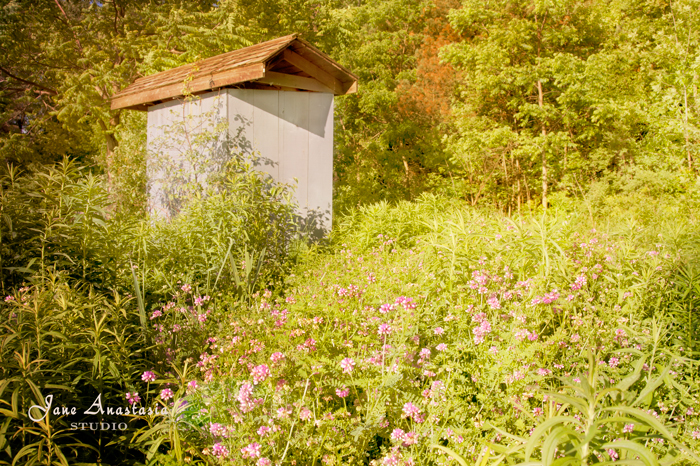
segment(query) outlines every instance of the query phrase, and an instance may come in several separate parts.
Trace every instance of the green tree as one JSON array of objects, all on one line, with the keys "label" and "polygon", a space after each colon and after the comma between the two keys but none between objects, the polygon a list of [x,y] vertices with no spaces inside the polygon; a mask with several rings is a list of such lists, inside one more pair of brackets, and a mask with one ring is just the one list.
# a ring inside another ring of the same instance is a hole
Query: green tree
[{"label": "green tree", "polygon": [[[462,40],[443,49],[443,58],[462,71],[460,97],[454,107],[454,132],[446,139],[454,160],[461,165],[466,179],[464,196],[475,203],[485,198],[502,206],[519,206],[525,201],[539,197],[546,208],[551,189],[579,191],[594,180],[625,172],[632,173],[636,164],[658,162],[660,141],[666,139],[665,162],[676,167],[680,148],[692,146],[692,118],[685,119],[685,110],[670,112],[668,95],[688,95],[691,81],[687,64],[693,56],[692,18],[692,0],[682,6],[649,2],[581,2],[576,0],[534,1],[527,2],[468,0],[449,17]],[[688,136],[682,143],[668,139],[670,121],[676,121]],[[682,12],[685,22],[675,20]]]},{"label": "green tree", "polygon": [[[0,101],[4,132],[10,137],[3,137],[0,152],[4,158],[16,159],[17,147],[22,146],[25,152],[34,152],[48,146],[47,140],[58,143],[49,149],[50,157],[71,151],[72,135],[79,135],[93,144],[82,143],[82,147],[90,150],[101,149],[101,161],[109,177],[114,170],[114,153],[119,144],[119,135],[124,111],[110,111],[110,97],[140,76],[147,75],[250,44],[238,34],[238,26],[228,21],[227,10],[205,1],[161,2],[146,0],[109,1],[104,3],[75,0],[4,0],[0,9],[0,46],[3,52],[0,69],[4,79],[0,85]],[[62,135],[60,139],[49,136],[52,131]]]}]

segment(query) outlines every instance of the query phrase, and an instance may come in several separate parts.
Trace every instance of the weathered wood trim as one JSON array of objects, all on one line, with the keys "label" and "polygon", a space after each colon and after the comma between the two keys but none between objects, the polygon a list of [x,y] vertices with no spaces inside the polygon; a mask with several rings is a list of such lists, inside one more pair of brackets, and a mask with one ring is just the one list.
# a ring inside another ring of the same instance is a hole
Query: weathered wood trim
[{"label": "weathered wood trim", "polygon": [[292,87],[312,91],[330,93],[334,93],[334,91],[315,79],[291,75],[269,71],[266,71],[264,76],[256,81],[284,87]]},{"label": "weathered wood trim", "polygon": [[141,110],[140,106],[145,103],[179,97],[187,93],[195,94],[201,92],[224,87],[229,85],[261,78],[265,76],[264,63],[255,63],[216,74],[197,77],[189,82],[180,82],[168,84],[154,89],[149,89],[124,95],[117,95],[113,98],[111,106],[113,110],[126,108]]},{"label": "weathered wood trim", "polygon": [[283,53],[283,59],[287,62],[312,76],[327,87],[333,90],[334,94],[345,94],[348,86],[343,86],[342,82],[319,67],[293,51],[286,48]]}]

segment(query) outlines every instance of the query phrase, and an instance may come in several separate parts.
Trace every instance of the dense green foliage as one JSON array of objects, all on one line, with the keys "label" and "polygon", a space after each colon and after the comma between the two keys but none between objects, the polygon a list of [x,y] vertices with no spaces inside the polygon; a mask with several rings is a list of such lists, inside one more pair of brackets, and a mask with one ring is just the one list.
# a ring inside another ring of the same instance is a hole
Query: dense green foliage
[{"label": "dense green foliage", "polygon": [[[700,8],[698,1],[452,0],[182,1],[0,1],[0,292],[0,464],[403,465],[687,465],[700,463],[700,267],[700,187],[697,176],[700,106],[698,91]],[[313,243],[298,226],[288,188],[272,184],[225,144],[209,149],[220,137],[209,133],[186,156],[224,168],[204,186],[183,175],[172,188],[179,213],[167,222],[146,215],[144,113],[109,110],[109,97],[136,78],[292,32],[298,33],[360,76],[360,92],[336,99],[334,230],[327,240]],[[119,412],[88,413],[98,398]]]},{"label": "dense green foliage", "polygon": [[144,203],[136,191],[143,182],[144,120],[130,111],[109,111],[108,98],[135,78],[296,31],[360,76],[360,92],[336,100],[336,210],[342,212],[365,202],[411,200],[427,190],[513,211],[530,202],[585,196],[592,186],[604,186],[617,192],[643,188],[659,192],[684,191],[696,170],[700,111],[698,92],[700,5],[697,0],[585,2],[574,1],[440,1],[392,0],[362,3],[337,0],[257,3],[240,1],[163,3],[150,1],[91,3],[68,1],[4,1],[0,16],[0,41],[5,59],[1,62],[0,107],[3,133],[0,156],[9,161],[56,160],[65,155],[95,161],[110,178],[112,194],[139,208]]}]

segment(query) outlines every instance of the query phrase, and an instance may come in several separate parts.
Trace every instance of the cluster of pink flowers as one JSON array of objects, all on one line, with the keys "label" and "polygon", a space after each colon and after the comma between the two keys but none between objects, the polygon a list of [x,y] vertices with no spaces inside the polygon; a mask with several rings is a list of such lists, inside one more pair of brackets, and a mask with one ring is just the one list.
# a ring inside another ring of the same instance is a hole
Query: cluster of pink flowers
[{"label": "cluster of pink flowers", "polygon": [[279,352],[275,352],[270,356],[270,360],[274,363],[277,363],[285,358],[285,356],[283,353]]},{"label": "cluster of pink flowers", "polygon": [[526,280],[517,282],[516,285],[517,288],[522,288],[527,291],[528,290],[529,290],[532,284],[532,279],[528,279]]},{"label": "cluster of pink flowers", "polygon": [[261,448],[262,448],[260,444],[256,442],[252,442],[247,446],[241,449],[241,453],[243,458],[259,458],[261,455]]},{"label": "cluster of pink flowers", "polygon": [[288,314],[288,310],[286,309],[280,310],[274,309],[276,310],[271,311],[271,315],[277,319],[275,322],[275,327],[279,328],[280,327],[284,326],[287,322]]},{"label": "cluster of pink flowers", "polygon": [[228,448],[220,443],[216,442],[212,447],[212,454],[218,458],[225,458],[229,456],[229,452]]},{"label": "cluster of pink flowers", "polygon": [[395,305],[393,304],[384,304],[380,306],[379,312],[383,314],[389,313],[395,309]]},{"label": "cluster of pink flowers", "polygon": [[385,323],[384,324],[380,324],[378,328],[378,334],[381,335],[388,335],[391,333],[392,329],[390,325]]},{"label": "cluster of pink flowers", "polygon": [[486,286],[489,282],[489,278],[488,274],[484,271],[480,270],[476,270],[472,272],[472,280],[466,284],[472,289],[478,289],[481,294],[487,291]]},{"label": "cluster of pink flowers", "polygon": [[206,302],[210,300],[210,296],[206,295],[204,296],[199,296],[194,299],[194,305],[196,306],[200,306]]},{"label": "cluster of pink flowers", "polygon": [[403,407],[403,417],[411,418],[414,422],[421,423],[424,421],[424,416],[421,412],[419,408],[411,402],[407,402]]},{"label": "cluster of pink flowers", "polygon": [[501,309],[501,305],[497,295],[494,294],[487,299],[487,304],[493,309]]},{"label": "cluster of pink flowers", "polygon": [[532,305],[543,304],[550,304],[558,300],[560,296],[559,292],[556,290],[554,290],[541,296],[536,297],[532,299],[531,303]]},{"label": "cluster of pink flowers", "polygon": [[301,352],[307,352],[316,351],[316,341],[312,338],[308,338],[303,344],[297,345],[296,349]]},{"label": "cluster of pink flowers", "polygon": [[505,380],[505,383],[509,385],[516,381],[518,381],[524,379],[525,375],[523,371],[517,370],[510,375],[506,376]]},{"label": "cluster of pink flowers", "polygon": [[530,330],[524,329],[518,329],[514,334],[514,336],[516,340],[521,341],[525,340],[526,338],[531,341],[536,341],[539,337],[537,333],[529,331]]},{"label": "cluster of pink flowers", "polygon": [[[431,388],[423,391],[422,394],[425,398],[435,399],[438,398],[444,398],[444,396],[446,389],[445,383],[439,380],[435,380],[431,385]],[[435,376],[435,374],[432,375]]]},{"label": "cluster of pink flowers", "polygon": [[174,394],[172,390],[168,388],[161,390],[160,395],[161,399],[164,401],[166,401],[174,397]]},{"label": "cluster of pink flowers", "polygon": [[270,371],[267,365],[263,364],[254,367],[251,371],[251,374],[253,378],[253,384],[257,385],[257,384],[262,382],[267,379],[270,375]]},{"label": "cluster of pink flowers", "polygon": [[139,396],[137,392],[131,393],[127,392],[126,394],[126,398],[130,405],[132,405],[140,402],[141,398]]},{"label": "cluster of pink flowers", "polygon": [[312,418],[314,416],[313,415],[312,411],[308,408],[304,406],[305,407],[302,407],[299,413],[299,418],[304,421],[306,421]]},{"label": "cluster of pink flowers", "polygon": [[341,398],[344,398],[348,396],[350,391],[349,388],[345,387],[341,388],[343,389],[336,389],[336,395]]},{"label": "cluster of pink flowers", "polygon": [[474,343],[478,345],[484,341],[486,335],[490,333],[492,329],[490,323],[486,320],[482,320],[480,325],[476,327],[472,330],[474,334]]},{"label": "cluster of pink flowers", "polygon": [[426,348],[422,348],[419,354],[419,359],[418,363],[421,364],[430,357],[431,353],[430,349]]},{"label": "cluster of pink flowers", "polygon": [[580,290],[581,288],[587,284],[587,279],[586,275],[582,273],[576,279],[574,283],[570,285],[572,291]]},{"label": "cluster of pink flowers", "polygon": [[240,387],[237,399],[240,404],[240,408],[243,413],[251,412],[255,407],[256,403],[251,397],[253,390],[253,385],[249,383],[245,383]]},{"label": "cluster of pink flowers", "polygon": [[399,296],[395,301],[395,305],[401,305],[406,310],[411,310],[415,309],[417,305],[412,298],[410,298],[403,296]]},{"label": "cluster of pink flowers", "polygon": [[416,444],[418,440],[418,434],[412,431],[406,432],[399,428],[397,428],[392,431],[391,438],[394,442],[403,444],[401,446],[408,446]]},{"label": "cluster of pink flowers", "polygon": [[210,433],[215,436],[220,437],[226,437],[228,433],[227,428],[223,425],[219,423],[211,423],[209,429]]},{"label": "cluster of pink flowers", "polygon": [[145,371],[142,375],[141,377],[144,382],[151,382],[156,380],[156,376],[154,372],[150,371]]},{"label": "cluster of pink flowers", "polygon": [[619,344],[623,346],[627,346],[628,336],[625,330],[620,328],[619,328],[614,331],[616,332],[615,333],[614,340],[618,342]]}]

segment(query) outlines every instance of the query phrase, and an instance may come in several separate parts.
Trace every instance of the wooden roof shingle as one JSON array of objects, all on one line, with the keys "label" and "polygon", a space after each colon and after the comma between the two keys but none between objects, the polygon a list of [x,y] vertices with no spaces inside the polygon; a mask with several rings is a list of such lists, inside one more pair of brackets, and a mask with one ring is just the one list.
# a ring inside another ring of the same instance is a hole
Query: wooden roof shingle
[{"label": "wooden roof shingle", "polygon": [[227,87],[247,87],[325,92],[341,95],[356,92],[359,78],[306,41],[293,34],[205,59],[194,63],[140,78],[130,85],[113,96],[111,103],[111,109],[124,109],[145,110],[150,106],[174,98],[178,98],[188,94],[197,94]]}]

